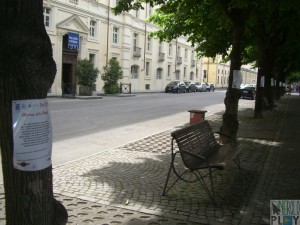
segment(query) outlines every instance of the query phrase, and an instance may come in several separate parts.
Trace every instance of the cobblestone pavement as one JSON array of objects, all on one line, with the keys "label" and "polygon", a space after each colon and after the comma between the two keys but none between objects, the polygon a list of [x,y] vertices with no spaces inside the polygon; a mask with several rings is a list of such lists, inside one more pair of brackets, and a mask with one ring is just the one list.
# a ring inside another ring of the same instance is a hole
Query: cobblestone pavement
[{"label": "cobblestone pavement", "polygon": [[[253,119],[253,113],[254,101],[246,100],[240,100],[239,116],[240,126],[238,136],[240,141],[244,147],[240,157],[243,170],[239,170],[233,165],[228,169],[214,172],[214,177],[217,206],[215,214],[213,206],[202,187],[196,183],[191,184],[178,182],[163,198],[161,195],[169,166],[170,158],[170,130],[157,134],[148,137],[123,146],[53,168],[54,178],[54,190],[56,198],[61,201],[68,210],[69,218],[68,224],[90,224],[103,225],[107,224],[144,225],[164,224],[169,225],[220,224],[269,224],[269,205],[270,199],[300,199],[300,180],[295,178],[299,177],[299,164],[300,154],[299,143],[295,137],[299,137],[299,121],[300,97],[288,96],[278,101],[278,110],[264,111],[264,119]],[[222,112],[206,118],[215,130],[220,128]],[[5,221],[3,187],[0,191],[0,222]],[[290,126],[295,125],[297,129],[290,130]],[[181,162],[177,161],[179,167]]]}]

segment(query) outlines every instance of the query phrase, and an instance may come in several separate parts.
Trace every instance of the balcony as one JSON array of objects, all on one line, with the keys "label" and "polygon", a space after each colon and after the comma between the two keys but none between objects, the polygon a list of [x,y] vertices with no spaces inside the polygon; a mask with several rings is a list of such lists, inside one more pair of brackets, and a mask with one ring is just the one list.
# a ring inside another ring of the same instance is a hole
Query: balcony
[{"label": "balcony", "polygon": [[160,61],[164,61],[165,59],[165,53],[159,52],[158,60]]},{"label": "balcony", "polygon": [[133,50],[133,57],[141,57],[141,48],[138,47],[134,47]]},{"label": "balcony", "polygon": [[191,60],[191,67],[195,67],[195,60]]},{"label": "balcony", "polygon": [[182,57],[177,57],[176,62],[178,64],[182,64]]}]

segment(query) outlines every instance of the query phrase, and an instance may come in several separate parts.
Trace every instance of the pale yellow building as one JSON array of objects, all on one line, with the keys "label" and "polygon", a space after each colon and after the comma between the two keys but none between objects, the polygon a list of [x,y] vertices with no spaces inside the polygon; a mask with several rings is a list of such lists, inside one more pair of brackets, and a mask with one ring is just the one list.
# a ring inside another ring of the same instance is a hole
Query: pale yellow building
[{"label": "pale yellow building", "polygon": [[[203,72],[203,76],[204,82],[210,83],[214,84],[216,88],[228,88],[230,69],[230,62],[224,63],[221,56],[217,56],[213,59],[214,58],[205,58],[204,57],[202,66]],[[248,65],[244,65],[241,67],[241,71],[243,82],[241,83],[246,84],[256,84],[257,78],[257,69],[253,69]]]},{"label": "pale yellow building", "polygon": [[[214,64],[215,68],[212,67],[213,63],[206,64],[202,59],[197,59],[196,54],[190,44],[182,37],[169,43],[165,42],[160,42],[156,39],[147,37],[149,32],[157,30],[157,27],[144,21],[153,13],[153,9],[149,4],[145,5],[143,10],[132,11],[118,15],[112,13],[111,8],[116,6],[117,0],[44,0],[44,21],[46,29],[51,41],[53,50],[53,56],[57,66],[57,74],[50,91],[53,94],[57,95],[78,93],[78,87],[75,75],[75,67],[77,59],[90,59],[101,72],[110,58],[115,57],[119,62],[123,70],[123,78],[119,83],[130,84],[132,92],[151,92],[164,91],[166,84],[173,80],[200,82],[207,81],[216,84],[217,87],[222,87],[226,85],[226,78],[227,72],[224,77],[218,74],[222,67],[222,71],[227,70],[227,64]],[[103,82],[100,75],[96,83],[95,90],[99,93],[103,92]],[[209,78],[204,78],[206,72]]]}]

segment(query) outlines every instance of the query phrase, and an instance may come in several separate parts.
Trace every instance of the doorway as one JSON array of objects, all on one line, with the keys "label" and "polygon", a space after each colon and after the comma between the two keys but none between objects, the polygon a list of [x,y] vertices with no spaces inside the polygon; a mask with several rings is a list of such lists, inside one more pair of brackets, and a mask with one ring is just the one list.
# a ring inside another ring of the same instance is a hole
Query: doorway
[{"label": "doorway", "polygon": [[68,34],[67,34],[63,36],[63,42],[62,63],[62,96],[64,97],[68,97],[70,96],[75,97],[76,91],[76,78],[75,74],[76,70],[76,66],[78,51],[77,49],[70,49],[68,45]]},{"label": "doorway", "polygon": [[62,91],[64,96],[69,95],[75,95],[76,91],[76,86],[74,86],[72,76],[73,78],[73,65],[68,63],[63,63],[62,70]]}]

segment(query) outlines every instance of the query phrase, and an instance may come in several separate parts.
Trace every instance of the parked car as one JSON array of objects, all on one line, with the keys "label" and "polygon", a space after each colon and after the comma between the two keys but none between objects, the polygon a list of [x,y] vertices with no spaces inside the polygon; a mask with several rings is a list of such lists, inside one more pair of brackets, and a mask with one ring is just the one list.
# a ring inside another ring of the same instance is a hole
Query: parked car
[{"label": "parked car", "polygon": [[214,85],[210,83],[206,83],[206,90],[209,91],[214,91]]},{"label": "parked car", "polygon": [[196,92],[196,88],[195,83],[189,82],[184,82],[186,87],[186,92]]},{"label": "parked car", "polygon": [[241,84],[240,89],[244,89],[246,87],[254,87],[256,91],[256,84]]},{"label": "parked car", "polygon": [[251,98],[253,101],[256,97],[256,93],[255,88],[250,86],[247,86],[241,89],[241,98]]},{"label": "parked car", "polygon": [[165,93],[170,93],[168,92],[175,93],[185,93],[186,91],[186,87],[184,82],[177,81],[174,81],[170,82],[170,83],[166,85],[165,89]]},{"label": "parked car", "polygon": [[206,84],[204,83],[196,82],[195,85],[197,93],[198,92],[206,92]]}]

